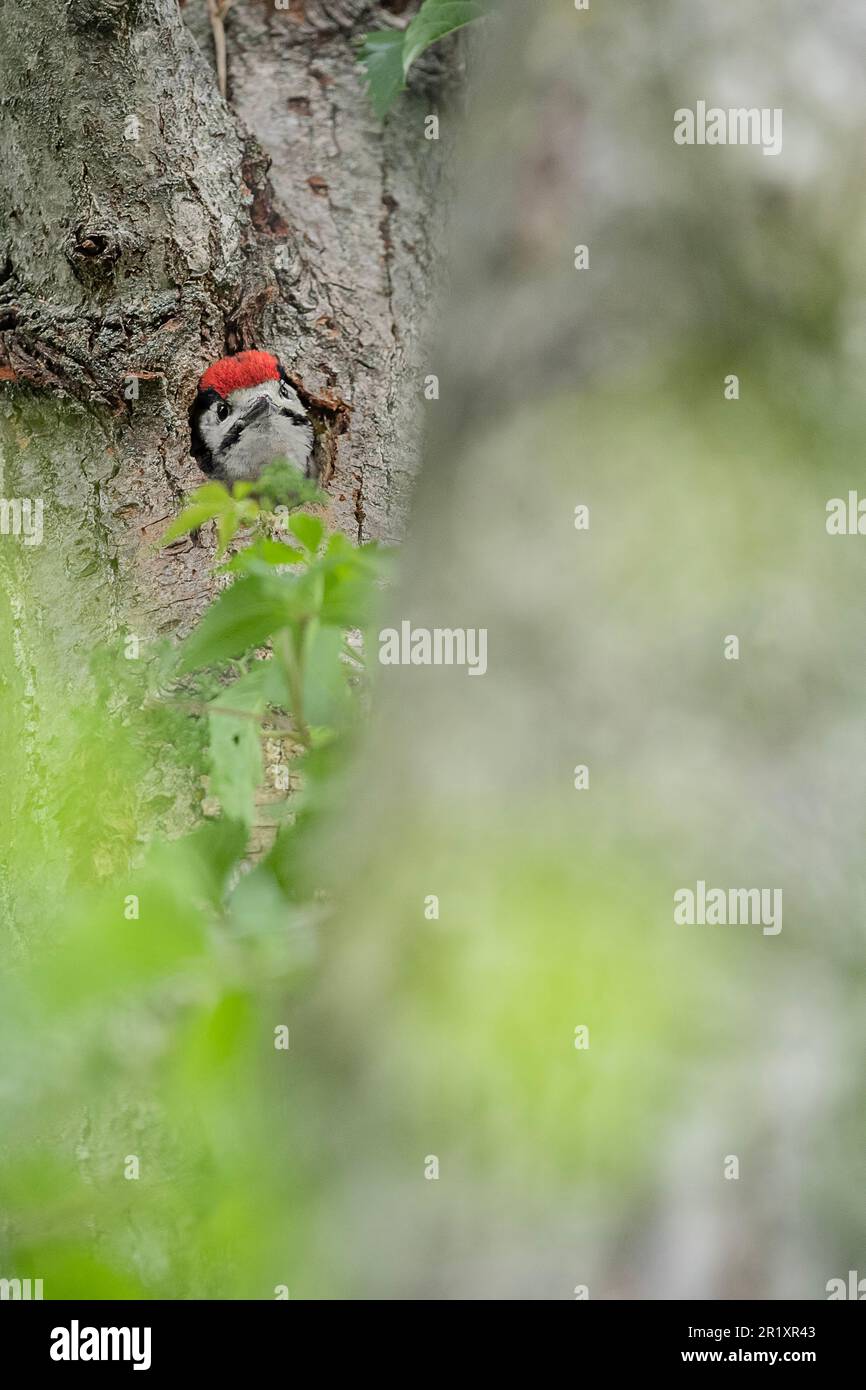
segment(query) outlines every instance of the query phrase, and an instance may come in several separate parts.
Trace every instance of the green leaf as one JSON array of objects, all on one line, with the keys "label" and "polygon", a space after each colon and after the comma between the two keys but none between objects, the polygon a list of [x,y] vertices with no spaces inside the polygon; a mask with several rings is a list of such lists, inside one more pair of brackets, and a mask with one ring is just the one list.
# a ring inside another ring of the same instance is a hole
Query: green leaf
[{"label": "green leaf", "polygon": [[484,16],[486,8],[475,0],[424,0],[424,4],[409,25],[405,33],[402,58],[404,80],[414,61],[430,46],[452,32]]},{"label": "green leaf", "polygon": [[269,569],[285,565],[296,565],[304,562],[306,557],[302,552],[282,542],[266,537],[261,537],[236,554],[223,568],[221,572],[266,574]]},{"label": "green leaf", "polygon": [[[158,846],[155,856],[158,863],[149,864],[121,888],[115,883],[97,895],[84,897],[71,906],[69,923],[57,950],[37,963],[36,987],[42,1000],[58,1013],[67,1013],[100,1000],[123,995],[125,991],[143,988],[196,962],[200,968],[207,941],[204,919],[197,902],[198,888],[184,850],[173,858]],[[127,894],[137,898],[140,919],[126,920],[123,914]]]},{"label": "green leaf", "polygon": [[203,895],[212,906],[219,907],[227,890],[231,873],[245,852],[247,835],[243,825],[225,818],[216,820],[206,820],[187,835],[183,842],[201,882]]},{"label": "green leaf", "polygon": [[388,30],[364,34],[358,60],[365,66],[369,94],[377,115],[383,120],[393,105],[398,94],[405,89],[407,75],[413,63],[429,47],[450,33],[484,16],[488,7],[479,0],[424,0],[419,12],[404,31]]},{"label": "green leaf", "polygon": [[358,59],[365,67],[367,84],[373,108],[380,120],[384,120],[400,91],[404,90],[405,82],[403,60],[404,33],[396,29],[365,34]]},{"label": "green leaf", "polygon": [[[262,510],[273,511],[280,507],[294,508],[310,502],[320,503],[327,500],[318,485],[304,476],[294,464],[284,459],[278,459],[266,467],[258,479],[254,481],[249,489],[249,494],[256,499]],[[237,496],[245,495],[238,492]]]},{"label": "green leaf", "polygon": [[291,703],[291,693],[288,687],[285,669],[282,662],[273,657],[257,662],[257,668],[261,668],[262,688],[266,705],[278,706],[289,708]]},{"label": "green leaf", "polygon": [[201,621],[181,646],[179,652],[179,673],[241,656],[251,648],[264,644],[275,632],[291,623],[294,614],[290,591],[282,588],[276,577],[252,575],[236,581],[207,609]]},{"label": "green leaf", "polygon": [[386,573],[386,568],[391,558],[390,552],[372,542],[358,548],[339,532],[330,536],[326,549],[316,563],[313,573],[323,577],[319,615],[322,624],[346,628],[363,627],[369,622],[378,594],[378,582]]},{"label": "green leaf", "polygon": [[233,499],[221,483],[213,482],[204,485],[191,495],[189,503],[167,529],[160,542],[163,547],[180,536],[197,529],[208,521],[227,513],[231,513],[234,508]]},{"label": "green leaf", "polygon": [[218,556],[224,554],[237,531],[241,520],[239,512],[236,507],[229,511],[224,511],[217,517]]},{"label": "green leaf", "polygon": [[377,542],[366,542],[357,547],[341,532],[333,532],[329,538],[328,544],[321,562],[326,570],[333,568],[337,565],[350,564],[358,573],[383,578],[388,574],[389,569],[396,555],[396,550],[382,545]]},{"label": "green leaf", "polygon": [[371,576],[350,565],[342,565],[326,574],[319,620],[325,625],[343,629],[368,626],[377,596],[376,588]]},{"label": "green leaf", "polygon": [[289,527],[292,532],[310,554],[315,554],[321,542],[324,531],[323,523],[319,518],[303,513],[299,513],[290,518]]},{"label": "green leaf", "polygon": [[209,717],[210,735],[211,791],[219,798],[224,816],[249,828],[254,820],[255,792],[262,780],[262,759],[260,725],[257,718],[234,716],[230,711],[239,710],[245,715],[261,717],[265,703],[262,684],[263,672],[257,666],[247,675],[232,683],[210,706],[212,712]]},{"label": "green leaf", "polygon": [[304,714],[310,724],[340,727],[350,702],[346,666],[342,659],[343,633],[337,627],[316,627],[307,646],[304,673]]}]

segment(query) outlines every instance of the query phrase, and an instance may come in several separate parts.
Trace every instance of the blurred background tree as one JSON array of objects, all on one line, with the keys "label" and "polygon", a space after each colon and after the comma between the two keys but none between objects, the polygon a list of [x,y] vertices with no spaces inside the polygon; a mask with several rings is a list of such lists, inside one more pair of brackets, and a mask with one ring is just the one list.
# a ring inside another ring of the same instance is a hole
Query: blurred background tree
[{"label": "blurred background tree", "polygon": [[[317,1061],[330,1049],[332,1171],[324,1217],[351,1268],[345,1287],[385,1297],[570,1298],[580,1284],[594,1297],[825,1297],[826,1280],[863,1263],[863,836],[864,556],[859,539],[827,536],[825,502],[858,487],[864,369],[860,81],[866,31],[856,7],[692,6],[674,1],[649,7],[512,6],[488,32],[487,78],[464,134],[451,298],[434,361],[442,392],[428,407],[430,445],[388,622],[488,628],[488,674],[472,680],[459,668],[382,668],[373,741],[341,835],[325,845],[347,904],[340,928],[326,934],[321,986],[298,1029]],[[774,938],[753,927],[674,927],[673,891],[696,883],[783,888],[784,929]],[[784,150],[774,159],[754,147],[675,146],[674,111],[701,98],[714,105],[784,108]],[[723,658],[727,635],[739,635],[739,662]],[[589,767],[589,790],[574,790],[576,765]],[[428,894],[439,895],[439,920],[425,920]],[[439,1156],[439,1180],[423,1176],[428,1154]],[[589,530],[574,527],[577,505],[589,507]],[[727,375],[739,376],[739,399],[725,399]],[[739,1157],[739,1179],[725,1178],[726,1156]],[[589,1029],[589,1049],[574,1049],[577,1026]],[[577,246],[588,247],[589,268],[574,269]]]}]

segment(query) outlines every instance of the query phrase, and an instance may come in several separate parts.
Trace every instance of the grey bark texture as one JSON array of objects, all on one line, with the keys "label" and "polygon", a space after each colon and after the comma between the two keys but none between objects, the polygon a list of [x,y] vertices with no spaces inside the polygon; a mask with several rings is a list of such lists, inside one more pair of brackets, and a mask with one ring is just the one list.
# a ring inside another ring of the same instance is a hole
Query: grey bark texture
[{"label": "grey bark texture", "polygon": [[185,631],[212,591],[207,533],[160,551],[153,545],[187,492],[203,480],[188,452],[187,412],[200,371],[224,353],[252,346],[275,350],[304,391],[321,427],[319,457],[335,523],[357,540],[398,536],[417,450],[414,403],[420,400],[419,328],[436,248],[441,148],[422,136],[431,90],[406,97],[384,131],[373,114],[356,59],[356,35],[400,18],[363,0],[294,0],[286,11],[267,0],[238,0],[225,17],[229,104],[217,92],[206,0],[81,0],[50,7],[5,0],[0,11],[0,149],[6,189],[0,225],[0,489],[4,496],[44,497],[47,555],[31,564],[31,585],[49,623],[61,571],[78,582],[66,585],[61,626],[95,640],[130,620],[141,633]]}]

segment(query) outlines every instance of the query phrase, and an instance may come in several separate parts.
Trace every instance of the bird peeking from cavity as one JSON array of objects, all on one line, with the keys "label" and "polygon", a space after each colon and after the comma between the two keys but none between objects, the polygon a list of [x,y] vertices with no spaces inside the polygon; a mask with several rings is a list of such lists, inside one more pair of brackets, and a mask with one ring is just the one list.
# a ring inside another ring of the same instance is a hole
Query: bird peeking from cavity
[{"label": "bird peeking from cavity", "polygon": [[275,355],[262,351],[245,351],[223,358],[211,365],[199,380],[197,394],[190,411],[191,453],[204,473],[224,482],[257,479],[266,466],[278,459],[288,459],[306,478],[311,476],[314,434],[309,416]]}]

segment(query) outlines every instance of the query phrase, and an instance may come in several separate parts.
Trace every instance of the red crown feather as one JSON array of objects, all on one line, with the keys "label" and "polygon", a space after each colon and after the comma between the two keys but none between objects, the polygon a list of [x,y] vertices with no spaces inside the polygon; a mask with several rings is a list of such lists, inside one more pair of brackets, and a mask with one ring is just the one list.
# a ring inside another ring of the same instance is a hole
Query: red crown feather
[{"label": "red crown feather", "polygon": [[258,385],[267,380],[280,380],[278,359],[272,353],[250,350],[222,358],[208,368],[199,380],[199,390],[215,389],[221,397],[225,398],[238,390]]}]

